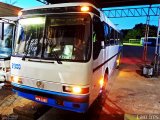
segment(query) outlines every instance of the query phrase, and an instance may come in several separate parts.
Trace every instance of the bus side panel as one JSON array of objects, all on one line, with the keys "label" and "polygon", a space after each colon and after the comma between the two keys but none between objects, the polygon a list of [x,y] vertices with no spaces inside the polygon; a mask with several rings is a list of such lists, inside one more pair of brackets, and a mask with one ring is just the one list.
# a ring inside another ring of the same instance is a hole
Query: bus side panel
[{"label": "bus side panel", "polygon": [[119,52],[119,45],[115,45],[113,46],[109,46],[109,51],[108,58],[111,58],[108,62],[109,76],[110,78],[110,76],[114,70],[114,68],[116,64],[117,56]]},{"label": "bus side panel", "polygon": [[100,80],[101,79],[102,69],[100,69],[98,70],[93,73],[91,85],[90,94],[89,104],[91,105],[97,97],[100,91],[99,79]]},{"label": "bus side panel", "polygon": [[100,92],[100,87],[101,89],[99,82],[102,78],[103,80],[105,69],[105,65],[102,63],[105,63],[106,58],[105,60],[107,54],[105,53],[107,52],[106,49],[102,49],[97,59],[93,61],[93,72],[91,84],[90,95],[89,105],[90,103],[91,105],[98,96]]}]

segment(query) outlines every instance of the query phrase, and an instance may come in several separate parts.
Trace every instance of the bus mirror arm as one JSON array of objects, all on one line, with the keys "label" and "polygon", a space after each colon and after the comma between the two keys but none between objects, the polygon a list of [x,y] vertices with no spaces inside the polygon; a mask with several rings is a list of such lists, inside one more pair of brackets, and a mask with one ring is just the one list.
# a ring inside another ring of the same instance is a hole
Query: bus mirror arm
[{"label": "bus mirror arm", "polygon": [[105,47],[104,41],[101,41],[101,49],[104,49]]},{"label": "bus mirror arm", "polygon": [[22,55],[22,60],[25,61],[26,55],[24,55],[23,57]]}]

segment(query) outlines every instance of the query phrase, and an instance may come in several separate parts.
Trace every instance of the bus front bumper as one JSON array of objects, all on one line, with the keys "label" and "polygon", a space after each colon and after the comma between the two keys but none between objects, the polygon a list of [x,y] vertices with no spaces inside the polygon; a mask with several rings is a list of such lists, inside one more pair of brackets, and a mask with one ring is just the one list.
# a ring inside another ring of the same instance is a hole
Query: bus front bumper
[{"label": "bus front bumper", "polygon": [[13,91],[19,96],[35,101],[46,105],[53,106],[53,107],[65,110],[68,110],[80,113],[84,113],[88,110],[89,104],[89,95],[76,95],[64,93],[49,91],[41,89],[31,87],[17,84],[13,83],[12,82],[13,87]]}]

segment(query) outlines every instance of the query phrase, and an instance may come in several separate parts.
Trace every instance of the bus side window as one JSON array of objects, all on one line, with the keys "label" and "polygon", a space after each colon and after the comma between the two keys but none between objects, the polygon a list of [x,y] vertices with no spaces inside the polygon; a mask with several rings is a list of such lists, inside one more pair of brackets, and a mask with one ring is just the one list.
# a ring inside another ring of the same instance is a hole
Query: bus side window
[{"label": "bus side window", "polygon": [[110,45],[114,45],[115,43],[115,31],[111,26],[110,28],[111,33],[110,36]]},{"label": "bus side window", "polygon": [[13,33],[14,25],[12,24],[5,23],[4,26],[4,35],[5,47],[10,48],[12,47],[12,43]]},{"label": "bus side window", "polygon": [[104,41],[104,29],[103,24],[100,20],[99,18],[95,17],[93,20],[93,58],[94,60],[98,58],[100,52],[102,47],[101,46],[101,41]]},{"label": "bus side window", "polygon": [[121,45],[121,35],[118,31],[118,45]]},{"label": "bus side window", "polygon": [[115,44],[118,45],[118,33],[115,29]]},{"label": "bus side window", "polygon": [[109,38],[110,40],[110,36],[109,33],[110,35],[109,27],[106,23],[102,23],[104,24],[104,37],[105,45],[108,46],[110,42],[110,41]]},{"label": "bus side window", "polygon": [[117,32],[117,43],[119,46],[120,42],[119,39],[120,41],[119,36],[119,32]]}]

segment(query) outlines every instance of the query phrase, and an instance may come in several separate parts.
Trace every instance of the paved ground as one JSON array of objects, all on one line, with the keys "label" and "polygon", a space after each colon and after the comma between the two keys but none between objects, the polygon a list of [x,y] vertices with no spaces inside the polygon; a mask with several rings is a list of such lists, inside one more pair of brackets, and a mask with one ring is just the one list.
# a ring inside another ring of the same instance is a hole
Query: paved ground
[{"label": "paved ground", "polygon": [[[160,86],[159,88],[160,82],[160,78],[147,78],[141,75],[141,66],[143,63],[139,57],[139,55],[137,56],[133,56],[135,55],[131,53],[135,53],[139,51],[133,51],[136,49],[129,50],[128,46],[123,49],[127,49],[127,53],[126,50],[122,59],[120,69],[115,71],[109,84],[110,88],[108,89],[107,96],[105,103],[101,109],[97,103],[95,102],[91,108],[88,115],[87,120],[123,120],[124,118],[124,114],[153,114],[159,114],[160,116]],[[8,90],[0,90],[0,114],[4,115],[8,115],[13,113],[13,108],[17,106],[25,106],[29,104],[34,104],[34,103],[30,101],[23,98],[18,97],[10,91]],[[54,108],[51,108],[46,114],[42,115],[42,117],[38,119],[41,120],[77,120],[82,118],[82,115],[67,111],[58,110]],[[160,120],[160,119],[151,119],[154,120]],[[140,119],[143,120],[145,119]]]},{"label": "paved ground", "polygon": [[115,114],[115,119],[117,114],[160,114],[160,93],[159,95],[160,88],[159,86],[160,82],[160,78],[146,78],[142,76],[141,75],[141,71],[140,67],[141,63],[137,63],[135,64],[136,59],[129,59],[123,58],[123,62],[126,61],[130,61],[131,64],[125,63],[122,64],[119,72],[114,73],[117,74],[115,78],[113,78],[114,82],[109,93],[108,98],[106,101],[106,105],[104,105],[103,110],[106,114]]}]

